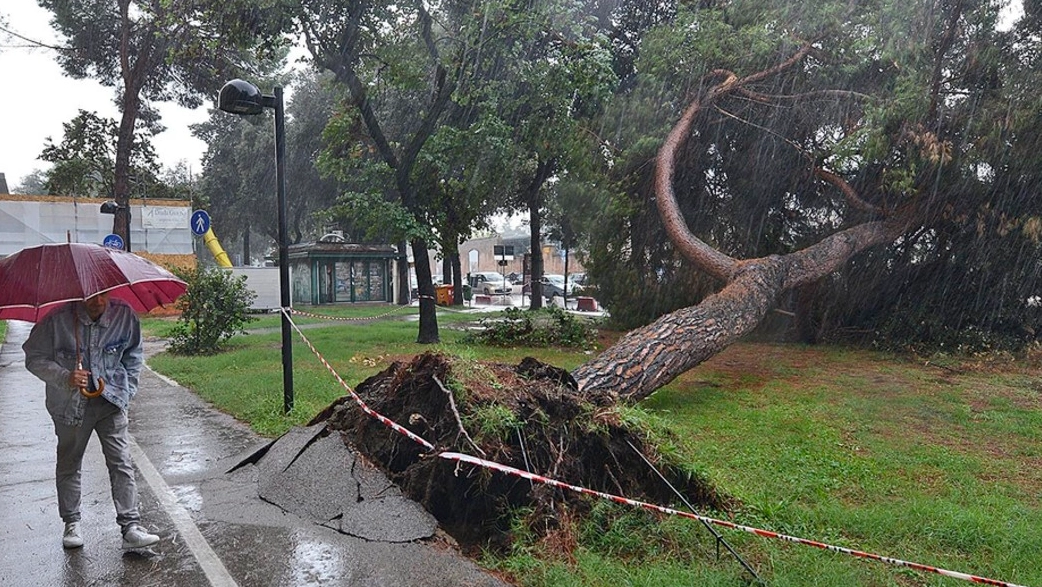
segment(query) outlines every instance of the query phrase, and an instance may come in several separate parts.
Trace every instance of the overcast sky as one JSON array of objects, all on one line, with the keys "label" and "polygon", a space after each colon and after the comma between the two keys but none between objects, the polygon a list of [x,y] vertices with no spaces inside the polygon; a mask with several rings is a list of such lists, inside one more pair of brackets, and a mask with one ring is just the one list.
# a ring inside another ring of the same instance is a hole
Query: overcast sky
[{"label": "overcast sky", "polygon": [[[113,102],[114,90],[91,80],[76,80],[66,77],[55,61],[53,51],[10,47],[18,42],[1,42],[6,35],[0,34],[0,135],[0,173],[4,173],[9,187],[13,189],[35,169],[48,169],[50,164],[36,159],[43,150],[47,136],[59,143],[63,135],[62,124],[74,118],[80,109],[96,112],[102,116],[119,120],[119,112]],[[163,167],[174,167],[180,160],[186,160],[194,174],[201,170],[199,161],[206,148],[205,143],[191,136],[188,125],[207,120],[207,107],[192,111],[171,104],[159,103],[158,107],[167,130],[154,138],[153,143]],[[49,24],[50,13],[39,7],[36,0],[1,0],[0,14],[6,18],[9,28],[25,36],[49,44],[56,44],[56,37]]]}]

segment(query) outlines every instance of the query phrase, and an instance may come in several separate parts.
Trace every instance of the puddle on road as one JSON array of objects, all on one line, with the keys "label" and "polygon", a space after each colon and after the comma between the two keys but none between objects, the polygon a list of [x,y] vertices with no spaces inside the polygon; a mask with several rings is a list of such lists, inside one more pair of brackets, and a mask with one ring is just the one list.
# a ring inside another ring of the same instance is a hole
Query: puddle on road
[{"label": "puddle on road", "polygon": [[182,486],[171,487],[171,491],[176,498],[179,504],[187,510],[195,512],[201,511],[203,506],[203,498],[198,486],[194,485],[180,485]]},{"label": "puddle on road", "polygon": [[172,475],[179,475],[202,472],[206,469],[205,461],[199,459],[195,450],[175,450],[168,455],[161,465],[164,477]]},{"label": "puddle on road", "polygon": [[294,542],[294,555],[291,560],[293,565],[292,571],[293,585],[311,585],[332,583],[342,578],[345,573],[344,562],[341,557],[341,553],[326,543],[314,540],[302,532],[294,532],[292,538]]}]

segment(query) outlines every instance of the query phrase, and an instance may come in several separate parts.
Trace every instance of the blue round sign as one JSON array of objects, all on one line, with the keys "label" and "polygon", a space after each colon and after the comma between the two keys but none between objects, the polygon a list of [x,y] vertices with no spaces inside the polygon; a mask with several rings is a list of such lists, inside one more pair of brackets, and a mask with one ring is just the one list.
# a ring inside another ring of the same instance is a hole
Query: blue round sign
[{"label": "blue round sign", "polygon": [[192,231],[195,235],[202,236],[210,229],[210,218],[207,212],[203,210],[196,210],[192,215],[190,221],[190,226]]},{"label": "blue round sign", "polygon": [[103,240],[103,246],[106,247],[120,250],[124,250],[124,243],[123,238],[116,234],[108,234]]}]

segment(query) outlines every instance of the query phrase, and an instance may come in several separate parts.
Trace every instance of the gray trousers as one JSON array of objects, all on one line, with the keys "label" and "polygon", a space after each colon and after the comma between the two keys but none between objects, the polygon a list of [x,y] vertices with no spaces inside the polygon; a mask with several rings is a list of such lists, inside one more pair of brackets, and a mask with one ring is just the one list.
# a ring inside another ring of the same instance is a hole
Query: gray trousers
[{"label": "gray trousers", "polygon": [[128,524],[139,522],[138,499],[135,477],[128,439],[128,420],[125,412],[102,397],[87,399],[81,426],[70,426],[54,421],[57,442],[56,481],[59,512],[64,523],[80,521],[81,485],[81,471],[83,457],[92,432],[96,433],[102,448],[109,474],[112,496],[116,511],[116,521],[124,530]]}]

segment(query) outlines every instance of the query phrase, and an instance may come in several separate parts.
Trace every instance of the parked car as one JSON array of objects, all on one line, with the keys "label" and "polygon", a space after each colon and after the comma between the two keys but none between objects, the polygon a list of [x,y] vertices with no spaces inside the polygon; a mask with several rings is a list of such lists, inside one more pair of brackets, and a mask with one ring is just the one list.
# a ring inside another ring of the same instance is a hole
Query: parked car
[{"label": "parked car", "polygon": [[[569,298],[581,294],[582,286],[573,282],[569,276],[569,285],[566,289],[564,276],[559,274],[545,274],[540,281],[542,285],[542,296],[549,299],[556,297],[564,296],[566,291]],[[526,286],[524,293],[529,294],[531,288]]]},{"label": "parked car", "polygon": [[471,286],[476,291],[488,295],[504,295],[512,293],[513,289],[513,285],[500,274],[495,272],[478,272],[471,274],[470,278]]},{"label": "parked car", "polygon": [[[409,272],[411,297],[414,299],[418,298],[419,294],[419,290],[416,275],[414,271],[411,268]],[[443,276],[440,274],[434,274],[432,277],[432,281],[435,286],[443,284]]]}]

